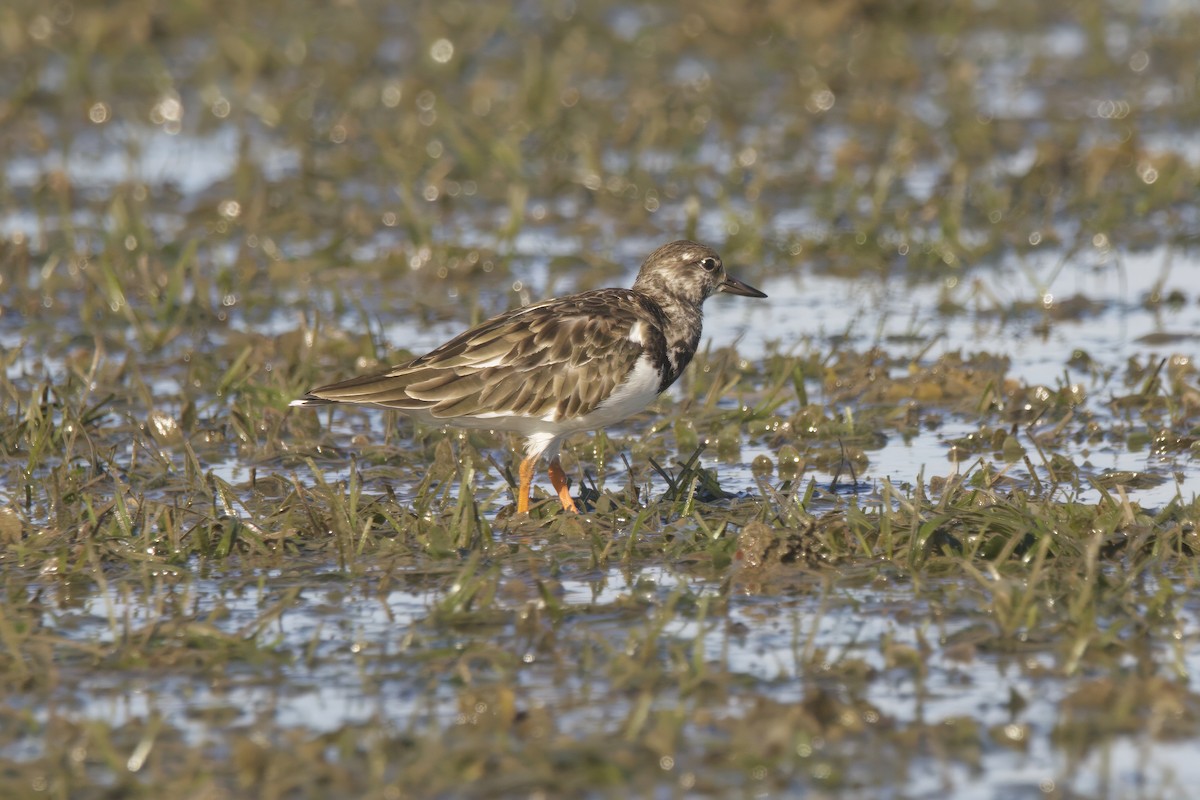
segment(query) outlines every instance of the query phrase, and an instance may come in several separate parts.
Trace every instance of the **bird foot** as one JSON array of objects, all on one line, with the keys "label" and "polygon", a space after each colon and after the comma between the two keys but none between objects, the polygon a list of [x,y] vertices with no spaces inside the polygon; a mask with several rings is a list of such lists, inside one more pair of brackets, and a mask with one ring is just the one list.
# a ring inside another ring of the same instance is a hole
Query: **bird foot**
[{"label": "bird foot", "polygon": [[551,461],[548,469],[550,480],[565,511],[578,514],[579,509],[569,493],[570,485],[569,480],[561,467],[560,461],[556,458]]}]

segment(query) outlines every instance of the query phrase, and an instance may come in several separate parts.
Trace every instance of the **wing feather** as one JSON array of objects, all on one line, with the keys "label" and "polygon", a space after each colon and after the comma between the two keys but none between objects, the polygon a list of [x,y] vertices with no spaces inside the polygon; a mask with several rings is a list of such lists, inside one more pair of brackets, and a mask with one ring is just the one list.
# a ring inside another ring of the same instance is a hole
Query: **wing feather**
[{"label": "wing feather", "polygon": [[[648,344],[656,338],[664,343],[660,315],[629,290],[614,289],[589,292],[522,308],[501,315],[467,331],[420,358],[378,375],[360,377],[316,389],[308,396],[316,401],[362,403],[407,410],[423,409],[438,418],[512,416],[554,419],[584,415],[599,406],[625,379]],[[637,341],[630,338],[631,328],[640,322]]]}]

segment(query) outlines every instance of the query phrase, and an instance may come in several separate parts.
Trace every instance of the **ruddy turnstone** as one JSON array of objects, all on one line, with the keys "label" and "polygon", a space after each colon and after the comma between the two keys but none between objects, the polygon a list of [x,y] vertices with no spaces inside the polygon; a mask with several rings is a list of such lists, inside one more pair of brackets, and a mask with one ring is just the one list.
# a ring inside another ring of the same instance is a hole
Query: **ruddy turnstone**
[{"label": "ruddy turnstone", "polygon": [[543,454],[549,457],[549,477],[564,509],[577,512],[558,454],[564,437],[612,425],[640,411],[676,380],[693,357],[701,337],[703,300],[718,292],[763,299],[766,294],[726,274],[719,254],[707,246],[683,240],[664,245],[647,256],[631,289],[611,288],[583,292],[514,309],[464,332],[425,355],[379,374],[354,378],[314,389],[290,405],[303,406],[350,403],[396,409],[426,423],[517,432],[525,437],[525,457],[520,461],[517,513],[527,513],[535,463]]}]

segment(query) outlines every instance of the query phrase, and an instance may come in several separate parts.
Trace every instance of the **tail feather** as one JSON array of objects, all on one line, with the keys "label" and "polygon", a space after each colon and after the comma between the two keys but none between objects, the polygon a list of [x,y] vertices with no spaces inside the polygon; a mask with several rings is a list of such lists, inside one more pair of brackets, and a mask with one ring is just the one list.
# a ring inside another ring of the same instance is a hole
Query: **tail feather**
[{"label": "tail feather", "polygon": [[306,395],[289,403],[289,406],[298,407],[307,407],[322,406],[332,404],[334,401],[318,397],[312,394],[306,394]]}]

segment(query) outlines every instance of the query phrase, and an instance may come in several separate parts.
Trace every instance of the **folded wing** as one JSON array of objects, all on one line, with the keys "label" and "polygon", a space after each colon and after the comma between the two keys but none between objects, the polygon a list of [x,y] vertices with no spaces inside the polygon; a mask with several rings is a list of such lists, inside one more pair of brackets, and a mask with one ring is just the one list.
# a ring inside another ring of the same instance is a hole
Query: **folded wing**
[{"label": "folded wing", "polygon": [[508,312],[466,332],[420,358],[378,375],[356,378],[312,390],[302,403],[342,402],[367,404],[403,410],[423,410],[438,418],[471,417],[481,419],[518,416],[554,421],[583,415],[593,410],[624,381],[641,355],[648,333],[660,334],[655,318],[627,290],[613,289],[550,301]]}]

